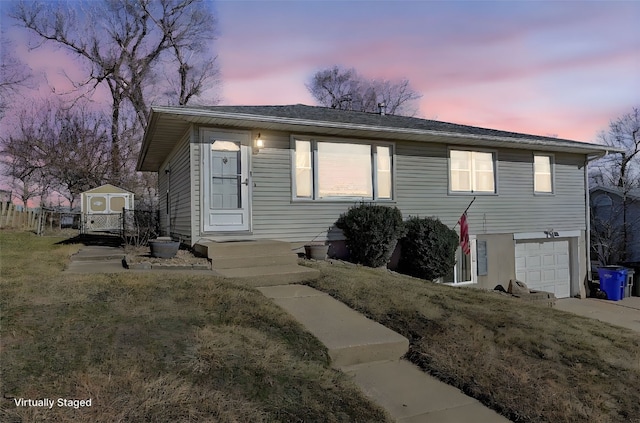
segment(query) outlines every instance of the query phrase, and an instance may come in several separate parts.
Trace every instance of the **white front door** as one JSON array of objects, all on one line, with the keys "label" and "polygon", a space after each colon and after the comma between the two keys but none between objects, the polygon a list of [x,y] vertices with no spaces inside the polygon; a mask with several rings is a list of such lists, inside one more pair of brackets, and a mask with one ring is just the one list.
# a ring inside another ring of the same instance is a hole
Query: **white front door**
[{"label": "white front door", "polygon": [[203,147],[203,228],[205,232],[220,232],[243,231],[249,230],[249,212],[250,208],[249,179],[250,137],[248,133],[241,133],[217,131],[205,131]]}]

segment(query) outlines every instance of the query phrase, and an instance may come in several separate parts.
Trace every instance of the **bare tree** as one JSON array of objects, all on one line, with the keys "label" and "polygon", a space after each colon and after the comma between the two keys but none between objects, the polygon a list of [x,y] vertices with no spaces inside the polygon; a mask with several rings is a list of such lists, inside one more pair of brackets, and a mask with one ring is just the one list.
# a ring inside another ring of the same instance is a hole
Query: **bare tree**
[{"label": "bare tree", "polygon": [[10,42],[3,40],[7,40],[2,33],[3,46],[0,50],[0,118],[2,118],[8,106],[9,99],[18,92],[21,88],[29,86],[32,79],[32,74],[31,69],[17,58]]},{"label": "bare tree", "polygon": [[4,170],[4,175],[10,178],[13,190],[26,208],[28,201],[47,191],[51,181],[46,176],[47,156],[48,150],[43,148],[38,142],[43,139],[50,139],[52,135],[50,126],[46,124],[47,120],[41,112],[22,110],[18,116],[18,124],[12,133],[2,138],[2,147],[0,151]]},{"label": "bare tree", "polygon": [[52,138],[46,142],[50,152],[47,171],[57,192],[67,199],[71,208],[81,192],[100,185],[107,180],[108,168],[108,125],[104,116],[77,107],[72,109],[59,109],[55,115],[55,124]]},{"label": "bare tree", "polygon": [[415,103],[422,96],[411,87],[407,78],[396,81],[382,80],[369,80],[358,74],[354,68],[347,69],[337,66],[317,71],[306,86],[309,91],[319,103],[324,106],[338,109],[368,112],[378,112],[380,107],[384,107],[385,113],[413,116],[417,111]]},{"label": "bare tree", "polygon": [[597,141],[601,144],[626,150],[623,154],[612,154],[597,161],[592,168],[591,175],[592,182],[598,185],[624,187],[630,189],[640,188],[640,107],[635,107],[630,113],[626,114],[610,123],[608,131],[600,133]]},{"label": "bare tree", "polygon": [[177,87],[178,98],[167,102],[183,104],[202,94],[217,77],[218,71],[210,51],[211,42],[214,38],[214,18],[206,3],[201,0],[104,0],[98,3],[87,2],[66,7],[64,3],[56,3],[53,7],[43,2],[21,2],[12,15],[20,24],[34,33],[41,42],[52,42],[83,61],[88,67],[87,79],[77,86],[94,89],[101,85],[107,86],[111,97],[111,169],[112,177],[116,183],[121,178],[122,168],[121,150],[123,139],[123,114],[128,110],[134,112],[141,128],[146,128],[149,98],[167,89],[159,89],[165,81],[160,81],[153,67],[162,66],[170,84]]},{"label": "bare tree", "polygon": [[612,214],[609,210],[604,217],[599,213],[593,214],[598,209],[592,206],[592,229],[591,233],[593,249],[598,248],[602,251],[596,251],[606,263],[614,263],[618,261],[624,261],[628,255],[627,249],[632,236],[640,225],[640,219],[633,218],[629,212],[632,206],[638,206],[639,201],[637,192],[640,192],[640,108],[635,107],[632,111],[611,122],[608,131],[600,133],[598,141],[604,145],[623,149],[625,153],[608,155],[595,162],[590,171],[590,183],[592,187],[602,187],[610,189],[621,199],[619,203],[614,202],[615,210]]},{"label": "bare tree", "polygon": [[4,162],[5,175],[10,177],[14,182],[14,188],[19,192],[24,205],[30,199],[51,191],[56,191],[66,198],[72,208],[79,193],[90,188],[100,185],[106,180],[109,162],[108,127],[107,118],[97,113],[91,112],[77,104],[72,109],[61,102],[45,101],[40,105],[20,112],[18,120],[19,124],[15,131],[7,137],[2,139],[2,155]]}]

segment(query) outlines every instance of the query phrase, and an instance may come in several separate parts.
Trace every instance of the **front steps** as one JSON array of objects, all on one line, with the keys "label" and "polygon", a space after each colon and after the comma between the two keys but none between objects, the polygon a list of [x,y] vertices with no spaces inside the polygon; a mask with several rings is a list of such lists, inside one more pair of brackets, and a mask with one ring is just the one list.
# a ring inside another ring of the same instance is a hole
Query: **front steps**
[{"label": "front steps", "polygon": [[194,245],[194,250],[198,253],[209,258],[212,262],[212,269],[223,277],[244,279],[252,285],[259,286],[280,285],[294,283],[315,278],[320,274],[317,270],[297,265],[297,255],[292,252],[290,243],[270,240],[218,242],[202,239]]}]

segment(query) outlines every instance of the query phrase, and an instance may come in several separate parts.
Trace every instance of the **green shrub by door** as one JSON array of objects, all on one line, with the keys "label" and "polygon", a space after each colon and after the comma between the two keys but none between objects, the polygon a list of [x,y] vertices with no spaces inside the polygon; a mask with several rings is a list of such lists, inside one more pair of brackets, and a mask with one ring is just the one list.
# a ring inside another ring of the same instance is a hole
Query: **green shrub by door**
[{"label": "green shrub by door", "polygon": [[404,235],[405,231],[401,213],[399,208],[368,204],[360,204],[360,205],[352,207],[337,220],[336,226],[343,231],[352,262],[371,267],[379,267],[387,264],[399,239]]}]

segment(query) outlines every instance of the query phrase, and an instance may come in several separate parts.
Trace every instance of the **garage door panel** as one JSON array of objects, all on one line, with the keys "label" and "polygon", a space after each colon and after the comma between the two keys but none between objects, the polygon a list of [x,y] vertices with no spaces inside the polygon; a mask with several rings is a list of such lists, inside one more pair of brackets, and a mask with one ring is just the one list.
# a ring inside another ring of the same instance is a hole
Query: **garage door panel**
[{"label": "garage door panel", "polygon": [[540,267],[541,265],[542,260],[540,256],[538,255],[531,255],[533,256],[529,256],[525,257],[526,267],[529,268],[536,267]]},{"label": "garage door panel", "polygon": [[515,252],[516,272],[516,277],[526,283],[530,289],[552,292],[559,298],[570,296],[570,282],[568,241],[547,241],[537,242],[529,242],[517,243]]},{"label": "garage door panel", "polygon": [[562,265],[566,265],[568,269],[569,262],[569,258],[568,254],[560,254],[556,256],[557,258],[557,264]]},{"label": "garage door panel", "polygon": [[551,266],[555,265],[556,261],[556,256],[555,256],[551,254],[544,254],[546,255],[542,256],[542,262],[543,266]]}]

